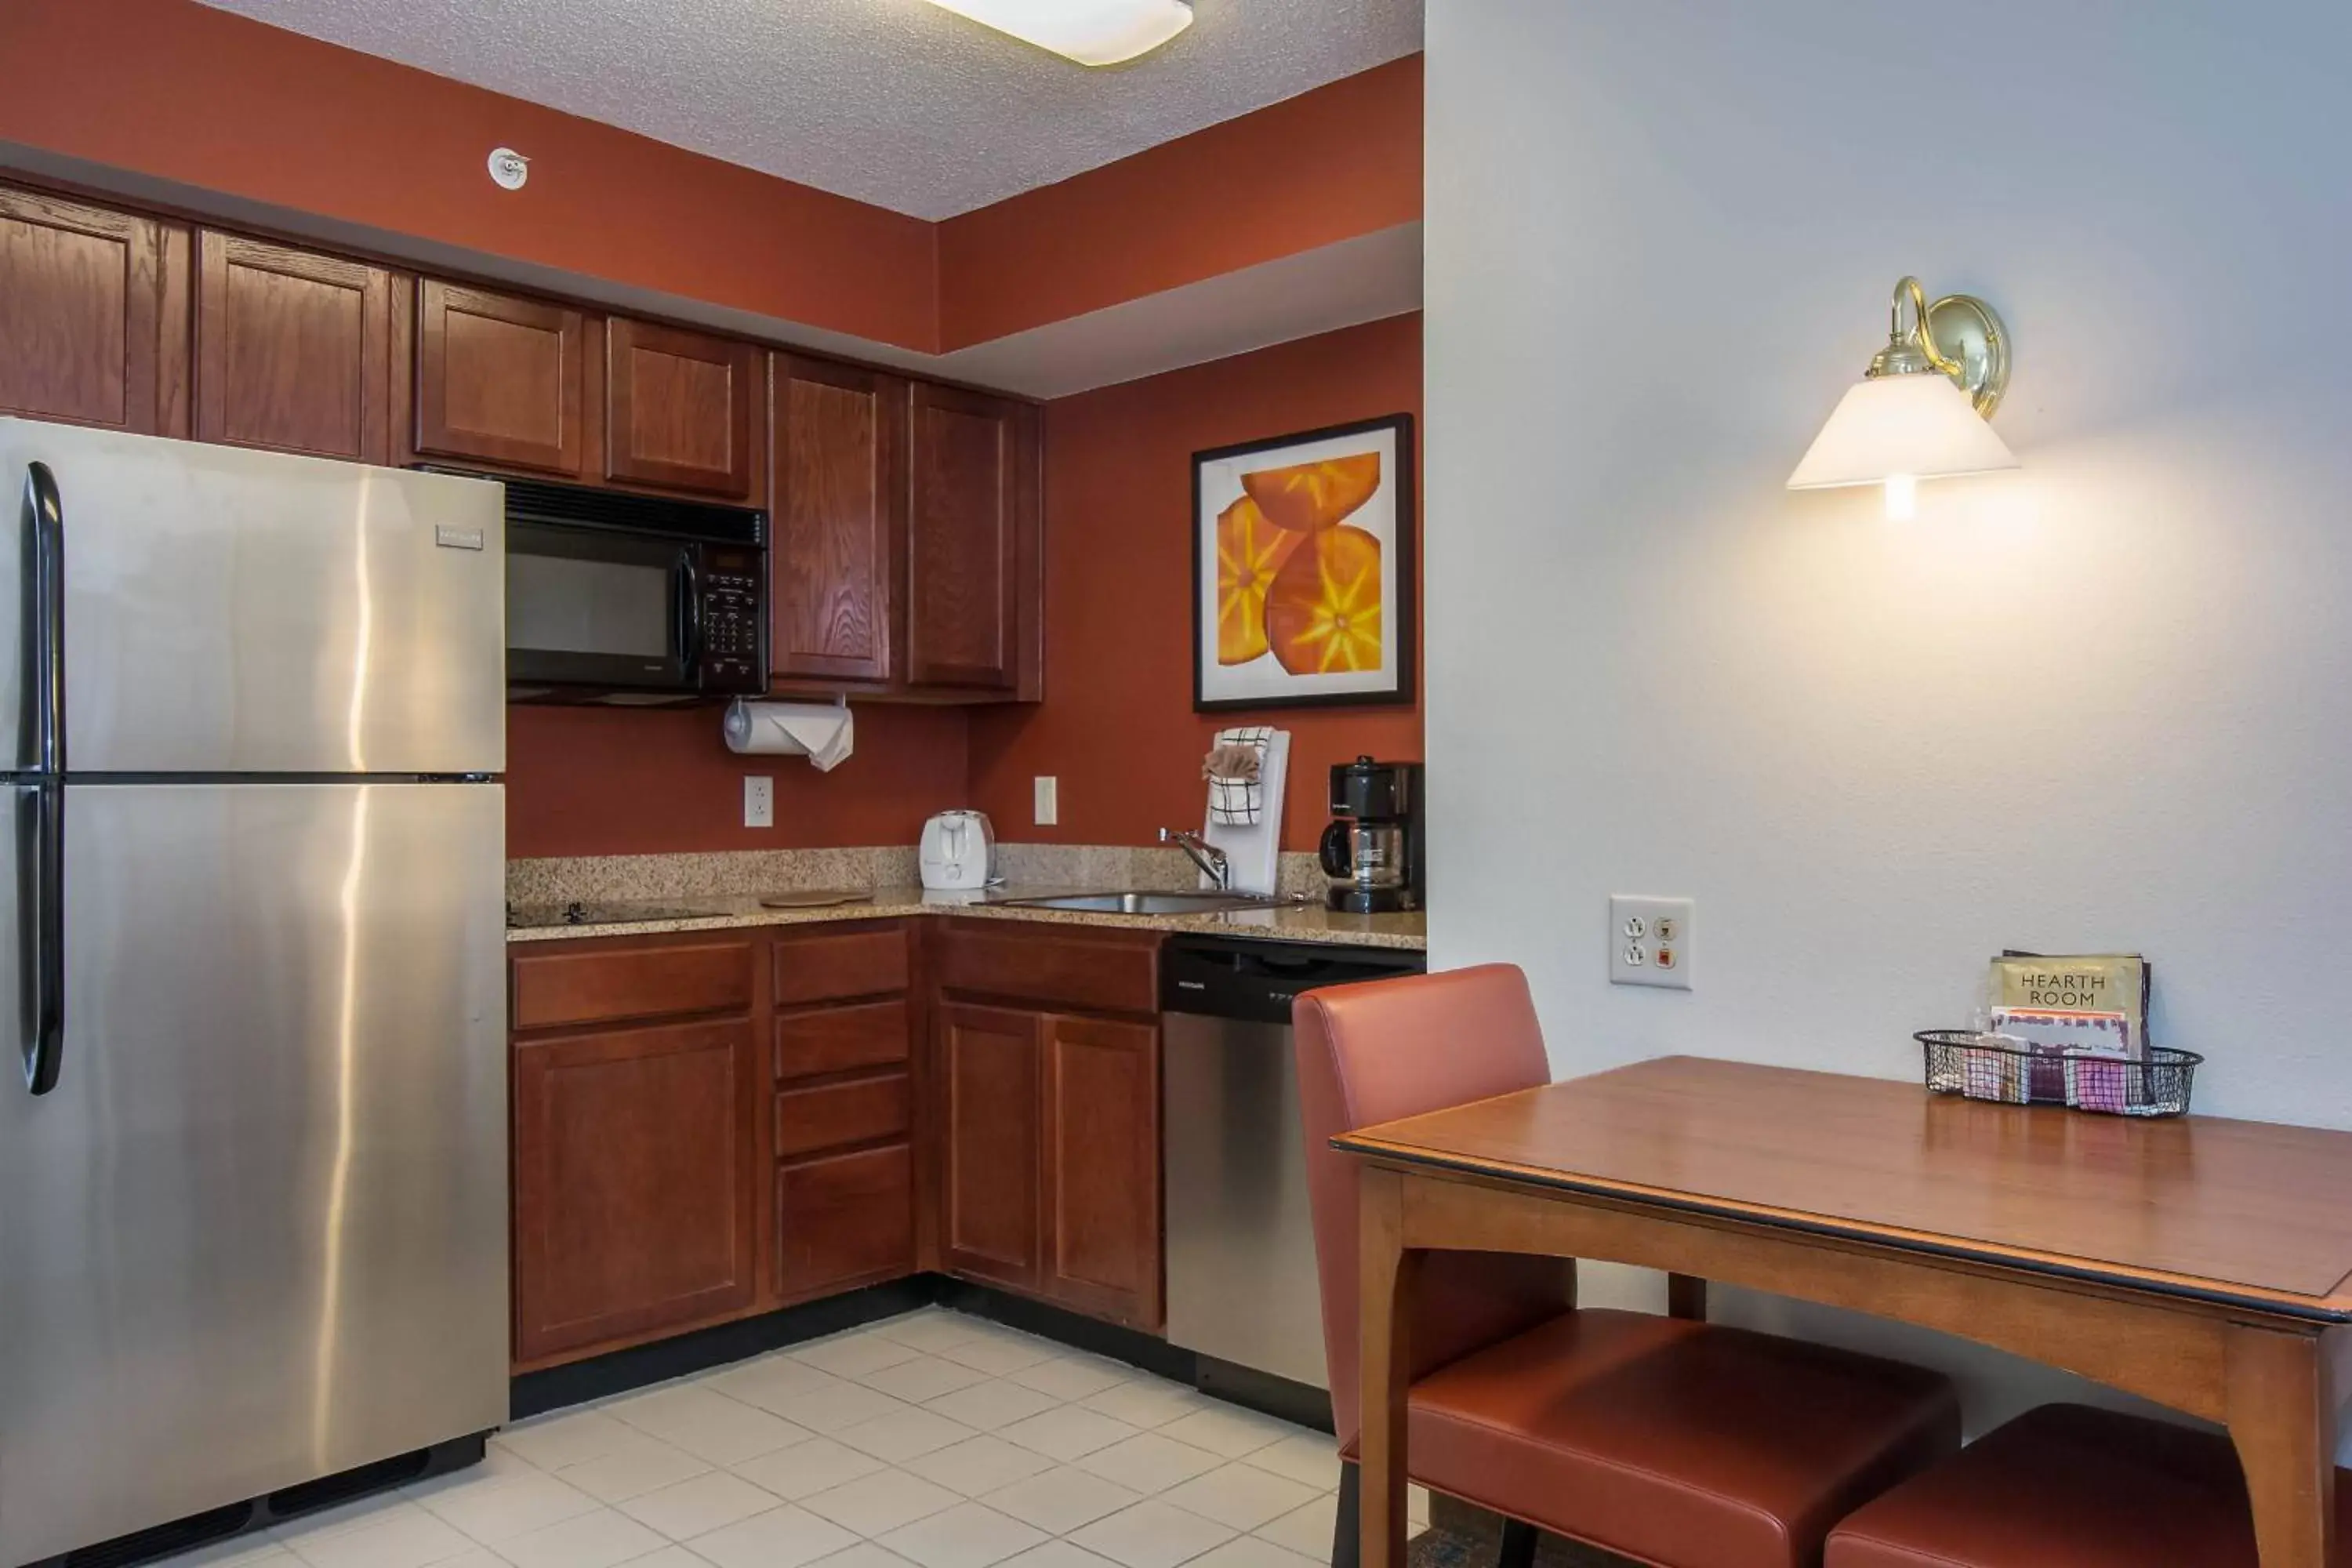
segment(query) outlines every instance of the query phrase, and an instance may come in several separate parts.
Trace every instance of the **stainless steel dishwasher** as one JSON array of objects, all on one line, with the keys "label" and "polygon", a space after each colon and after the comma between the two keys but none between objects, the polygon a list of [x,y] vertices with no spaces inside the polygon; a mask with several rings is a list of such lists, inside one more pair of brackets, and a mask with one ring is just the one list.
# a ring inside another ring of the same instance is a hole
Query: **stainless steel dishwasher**
[{"label": "stainless steel dishwasher", "polygon": [[1180,934],[1169,940],[1162,964],[1167,1334],[1172,1343],[1211,1358],[1317,1388],[1328,1388],[1317,1269],[1290,1022],[1292,1000],[1304,990],[1423,972],[1426,961],[1421,952]]}]

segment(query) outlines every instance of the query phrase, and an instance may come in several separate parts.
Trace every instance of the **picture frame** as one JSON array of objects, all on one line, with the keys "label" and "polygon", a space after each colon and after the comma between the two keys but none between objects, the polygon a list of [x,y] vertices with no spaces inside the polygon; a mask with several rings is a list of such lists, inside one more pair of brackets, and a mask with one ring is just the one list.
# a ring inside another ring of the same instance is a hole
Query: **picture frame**
[{"label": "picture frame", "polygon": [[1402,413],[1194,452],[1192,458],[1193,708],[1201,712],[1410,704],[1416,696],[1417,528],[1413,416]]}]

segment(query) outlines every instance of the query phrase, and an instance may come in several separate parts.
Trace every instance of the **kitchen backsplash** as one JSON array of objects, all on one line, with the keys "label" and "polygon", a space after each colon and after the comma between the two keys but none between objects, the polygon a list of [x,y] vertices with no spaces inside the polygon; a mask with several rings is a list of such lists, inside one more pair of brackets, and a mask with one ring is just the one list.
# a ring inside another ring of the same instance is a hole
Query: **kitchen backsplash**
[{"label": "kitchen backsplash", "polygon": [[[816,889],[904,888],[919,883],[916,852],[910,846],[851,848],[816,848],[513,859],[508,863],[507,895],[510,901],[531,903],[596,900],[662,900]],[[1197,886],[1199,874],[1179,849],[1005,843],[997,846],[998,873],[1007,884],[1025,888],[1083,889],[1179,889]],[[1327,883],[1314,854],[1286,852],[1281,860],[1278,889],[1288,896],[1318,894]]]}]

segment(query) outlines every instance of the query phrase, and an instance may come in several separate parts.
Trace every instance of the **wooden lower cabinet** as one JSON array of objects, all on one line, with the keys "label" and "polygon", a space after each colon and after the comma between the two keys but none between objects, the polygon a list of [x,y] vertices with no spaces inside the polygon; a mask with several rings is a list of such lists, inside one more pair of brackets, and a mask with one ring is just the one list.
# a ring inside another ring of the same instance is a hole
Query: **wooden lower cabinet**
[{"label": "wooden lower cabinet", "polygon": [[1161,1323],[1161,1223],[1159,1030],[1152,1025],[1048,1015],[1041,1020],[1045,1128],[1043,1165],[1047,1244],[1041,1292],[1068,1307],[1133,1327],[1157,1330]]},{"label": "wooden lower cabinet", "polygon": [[520,1042],[514,1050],[515,1357],[520,1366],[551,1363],[588,1347],[606,1349],[723,1321],[752,1306],[757,1288],[758,1121],[767,1082],[761,1045],[748,1018],[620,1029]]},{"label": "wooden lower cabinet", "polygon": [[910,1145],[904,1142],[786,1163],[779,1169],[777,1184],[779,1289],[786,1299],[805,1299],[905,1276],[913,1271],[913,1164]]},{"label": "wooden lower cabinet", "polygon": [[1030,1292],[1088,1315],[1155,1332],[1162,1324],[1159,1030],[1150,1023],[950,1003],[939,1008],[939,1049],[943,1097],[943,1253],[950,1271]]},{"label": "wooden lower cabinet", "polygon": [[943,920],[919,932],[897,921],[519,943],[511,958],[515,1367],[529,1372],[936,1268],[1151,1333],[1163,1324],[1157,938]]},{"label": "wooden lower cabinet", "polygon": [[799,1301],[916,1273],[918,1129],[916,1082],[922,1065],[913,1049],[910,934],[902,923],[868,923],[775,933],[769,979],[775,1007],[772,1034],[776,1087],[772,1142],[777,1158],[773,1292],[780,1302]]},{"label": "wooden lower cabinet", "polygon": [[977,1279],[1027,1289],[1036,1289],[1041,1273],[1040,1136],[1041,1014],[949,1002],[937,1009],[937,1064],[941,1087],[942,1257],[949,1270]]}]

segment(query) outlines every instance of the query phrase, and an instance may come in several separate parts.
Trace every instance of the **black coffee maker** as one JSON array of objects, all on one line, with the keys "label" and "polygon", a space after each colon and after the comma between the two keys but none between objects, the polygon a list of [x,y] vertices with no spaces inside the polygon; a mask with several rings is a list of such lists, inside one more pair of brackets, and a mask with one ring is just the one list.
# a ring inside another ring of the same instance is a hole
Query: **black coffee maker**
[{"label": "black coffee maker", "polygon": [[1425,890],[1423,766],[1420,763],[1381,763],[1367,755],[1330,769],[1330,807],[1335,818],[1321,837],[1318,858],[1331,883],[1326,900],[1332,910],[1365,913],[1421,910]]}]

